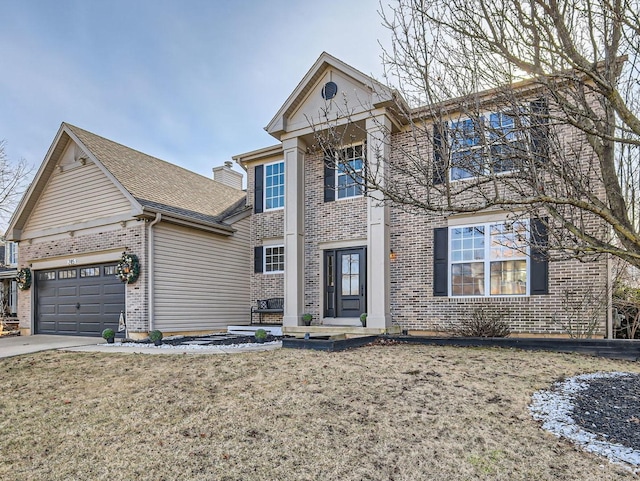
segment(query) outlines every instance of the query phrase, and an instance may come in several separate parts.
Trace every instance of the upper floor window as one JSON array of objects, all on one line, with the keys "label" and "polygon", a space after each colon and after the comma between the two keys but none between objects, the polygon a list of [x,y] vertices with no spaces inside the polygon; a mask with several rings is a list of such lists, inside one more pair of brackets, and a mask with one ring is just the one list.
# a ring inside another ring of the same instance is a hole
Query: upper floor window
[{"label": "upper floor window", "polygon": [[526,127],[528,115],[524,114],[511,114],[504,112],[494,112],[485,116],[481,116],[475,119],[467,119],[451,122],[450,126],[450,145],[451,159],[450,180],[458,180],[496,173],[510,172],[517,169],[518,159],[527,154]]},{"label": "upper floor window", "polygon": [[363,194],[362,177],[364,164],[363,159],[363,145],[356,145],[342,150],[336,162],[336,190],[338,199],[361,196]]},{"label": "upper floor window", "polygon": [[449,234],[450,245],[449,250],[450,296],[503,296],[528,294],[528,221],[519,221],[510,223],[491,223],[451,227]]},{"label": "upper floor window", "polygon": [[268,210],[280,209],[284,207],[285,201],[285,168],[284,161],[278,161],[268,164],[262,164],[254,167],[254,213],[261,213]]},{"label": "upper floor window", "polygon": [[277,162],[265,165],[264,172],[264,194],[265,210],[283,208],[285,200],[285,190],[284,161]]},{"label": "upper floor window", "polygon": [[8,266],[17,266],[18,262],[18,244],[14,242],[8,241],[5,245],[5,264]]}]

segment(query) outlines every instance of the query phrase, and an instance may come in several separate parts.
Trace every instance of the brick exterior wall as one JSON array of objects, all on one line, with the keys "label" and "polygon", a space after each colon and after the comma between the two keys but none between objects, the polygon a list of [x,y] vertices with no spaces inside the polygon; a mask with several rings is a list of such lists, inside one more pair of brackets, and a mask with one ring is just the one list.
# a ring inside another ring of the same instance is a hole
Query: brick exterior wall
[{"label": "brick exterior wall", "polygon": [[[111,250],[119,246],[126,247],[129,252],[137,255],[140,261],[140,276],[135,283],[126,285],[125,298],[127,325],[129,332],[148,332],[147,281],[148,277],[147,246],[145,222],[137,222],[131,221],[127,227],[114,230],[106,229],[102,232],[83,235],[79,233],[62,239],[37,241],[32,243],[26,242],[19,242],[19,268],[28,267],[28,261],[43,260],[56,257],[86,254],[98,254],[102,251]],[[32,303],[36,300],[33,286],[30,290],[18,292],[18,314],[21,321],[21,328],[31,328],[32,310]]]},{"label": "brick exterior wall", "polygon": [[[603,335],[605,330],[607,285],[608,272],[606,259],[602,258],[586,263],[575,260],[549,262],[549,294],[523,297],[450,298],[433,296],[433,228],[448,226],[447,219],[442,215],[430,214],[410,214],[394,206],[390,210],[390,248],[397,254],[390,267],[391,292],[390,297],[392,322],[403,329],[442,332],[469,317],[478,309],[501,313],[508,322],[513,333],[566,335],[571,331],[584,331],[587,326],[568,326],[579,317],[593,316],[598,320],[594,335]],[[305,158],[305,228],[304,251],[305,258],[304,291],[305,310],[313,315],[315,324],[322,317],[320,297],[324,289],[320,278],[323,243],[362,240],[362,245],[367,245],[367,199],[357,198],[325,203],[323,193],[323,156],[319,153],[306,153]],[[283,210],[252,215],[251,256],[255,245],[262,245],[264,239],[282,238],[283,232]],[[251,300],[284,296],[282,275],[252,274],[251,285]],[[391,165],[407,149],[416,147],[411,133],[397,133],[392,136]],[[582,138],[574,129],[563,127],[559,135],[568,151],[579,155]],[[248,200],[253,203],[253,168],[249,168],[248,180]],[[404,181],[396,176],[394,182]]]},{"label": "brick exterior wall", "polygon": [[304,243],[305,287],[304,300],[305,310],[313,315],[314,320],[322,318],[320,298],[324,287],[324,281],[320,278],[322,257],[322,243],[362,240],[361,246],[366,246],[367,230],[367,200],[363,197],[357,197],[337,200],[330,202],[324,202],[324,155],[320,152],[305,155],[305,238]]},{"label": "brick exterior wall", "polygon": [[[269,244],[284,244],[284,209],[277,209],[252,215],[250,227],[250,295],[252,306],[256,305],[257,300],[278,297],[284,297],[284,273],[254,273],[254,247]],[[247,173],[247,202],[253,205],[254,201],[254,168],[250,167]],[[269,322],[282,322],[282,314],[269,313],[262,315],[262,321]],[[254,320],[258,320],[257,315]]]},{"label": "brick exterior wall", "polygon": [[[391,262],[391,311],[393,322],[406,330],[446,331],[462,320],[471,316],[478,309],[501,313],[506,319],[513,333],[518,333],[567,335],[587,331],[591,322],[597,323],[593,335],[605,335],[606,307],[608,270],[607,261],[604,257],[585,263],[574,259],[549,262],[549,294],[523,297],[508,296],[475,298],[443,297],[433,295],[434,229],[448,226],[447,217],[433,213],[411,214],[392,206],[390,210],[390,247],[396,254],[396,259]],[[559,150],[567,153],[567,160],[579,163],[585,173],[591,159],[584,157],[583,146],[586,141],[578,131],[568,126],[563,126],[558,129],[557,139],[562,143]],[[401,157],[408,149],[415,148],[415,140],[411,132],[393,134],[391,144],[391,165],[402,161]],[[429,141],[425,141],[424,157],[433,155]],[[604,198],[602,185],[593,184],[592,190]],[[602,226],[592,219],[586,228],[597,230]],[[407,182],[395,175],[393,182]],[[468,224],[475,223],[471,217]]]}]

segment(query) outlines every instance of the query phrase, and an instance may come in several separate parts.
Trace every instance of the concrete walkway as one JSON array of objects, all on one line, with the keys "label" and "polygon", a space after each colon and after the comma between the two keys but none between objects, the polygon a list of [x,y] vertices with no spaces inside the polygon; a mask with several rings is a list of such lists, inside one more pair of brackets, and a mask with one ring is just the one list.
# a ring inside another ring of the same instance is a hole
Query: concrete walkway
[{"label": "concrete walkway", "polygon": [[4,358],[49,350],[59,350],[79,352],[87,352],[160,354],[230,354],[277,349],[281,347],[281,342],[268,343],[263,345],[251,344],[231,347],[222,345],[214,346],[204,346],[190,347],[186,346],[176,347],[165,345],[159,347],[134,345],[107,345],[102,337],[87,337],[44,335],[33,335],[31,336],[12,336],[0,338],[0,358]]}]

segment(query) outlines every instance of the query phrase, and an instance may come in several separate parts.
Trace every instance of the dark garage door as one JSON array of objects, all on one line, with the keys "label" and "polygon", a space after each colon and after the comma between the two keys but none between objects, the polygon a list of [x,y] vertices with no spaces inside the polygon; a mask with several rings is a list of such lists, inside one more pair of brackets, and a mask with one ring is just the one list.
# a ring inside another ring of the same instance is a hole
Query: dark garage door
[{"label": "dark garage door", "polygon": [[117,330],[120,313],[125,310],[125,284],[119,281],[115,274],[115,264],[102,264],[87,266],[76,266],[58,269],[36,271],[36,310],[35,321],[36,332],[41,334],[100,335],[103,329],[110,328]]}]

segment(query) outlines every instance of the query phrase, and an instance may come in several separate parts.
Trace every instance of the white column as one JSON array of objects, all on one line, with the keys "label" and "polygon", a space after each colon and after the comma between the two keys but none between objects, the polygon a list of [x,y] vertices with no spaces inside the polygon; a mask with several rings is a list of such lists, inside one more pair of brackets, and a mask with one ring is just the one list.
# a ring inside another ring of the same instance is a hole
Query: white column
[{"label": "white column", "polygon": [[295,138],[283,141],[283,145],[285,165],[285,198],[284,221],[285,266],[284,283],[284,304],[283,327],[299,326],[304,309],[304,155],[305,146],[302,140]]},{"label": "white column", "polygon": [[[369,191],[367,201],[368,227],[367,275],[368,279],[367,300],[367,327],[383,329],[391,326],[390,301],[390,270],[389,207],[375,199],[380,199],[384,196],[378,191]],[[366,120],[367,140],[367,159],[370,172],[378,174],[378,182],[382,184],[388,172],[388,163],[390,152],[390,142],[391,122],[385,114],[370,118]]]}]

